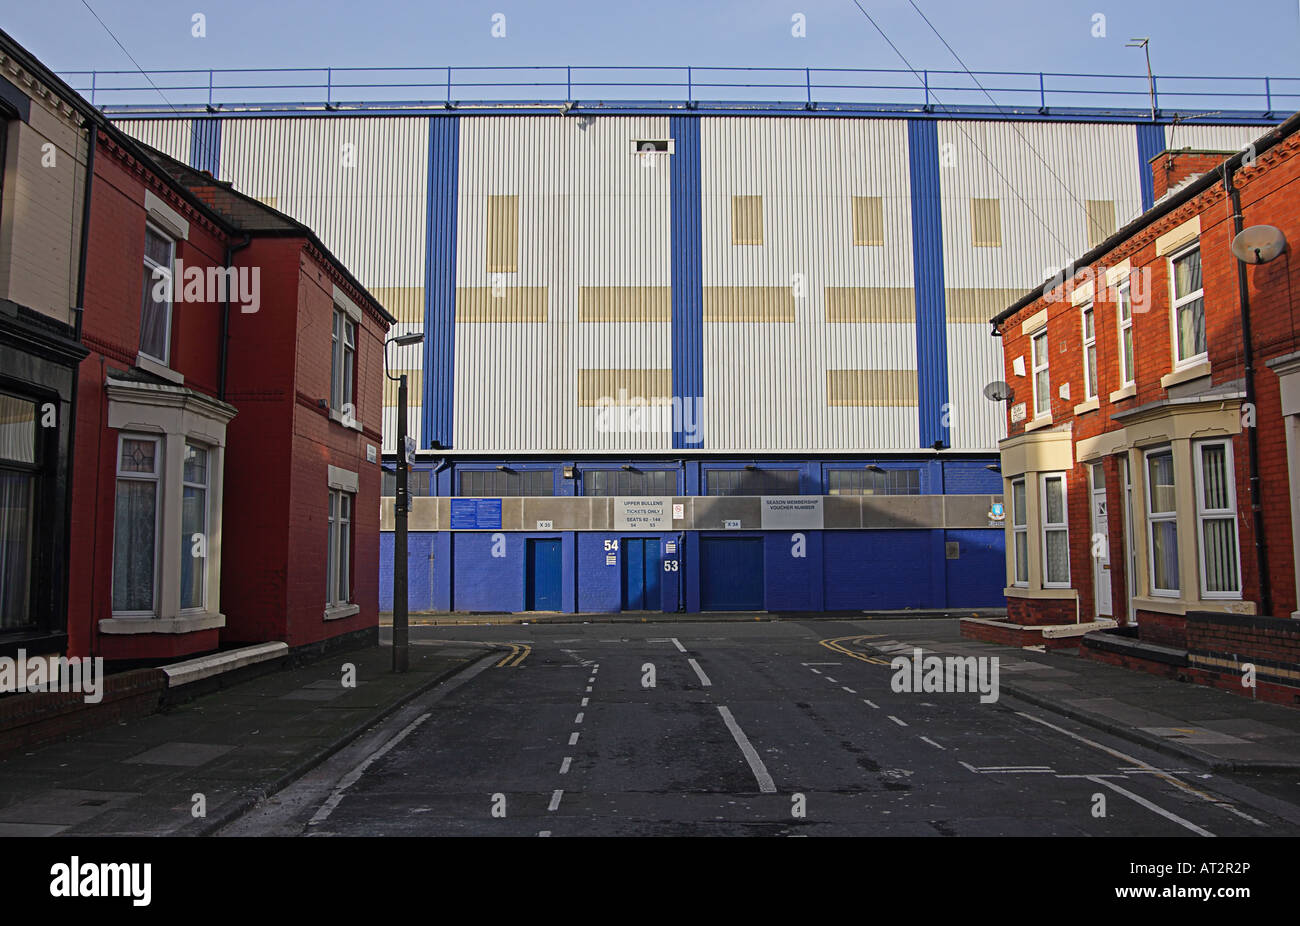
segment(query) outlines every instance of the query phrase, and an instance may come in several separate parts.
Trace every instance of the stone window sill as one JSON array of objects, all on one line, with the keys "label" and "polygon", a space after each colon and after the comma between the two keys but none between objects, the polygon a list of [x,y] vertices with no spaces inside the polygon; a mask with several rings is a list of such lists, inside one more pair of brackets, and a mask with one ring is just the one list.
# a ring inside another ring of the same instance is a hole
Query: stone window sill
[{"label": "stone window sill", "polygon": [[335,422],[344,427],[360,432],[363,430],[362,423],[356,419],[346,420],[343,414],[337,410],[332,408],[328,411],[330,420]]},{"label": "stone window sill", "polygon": [[1136,384],[1134,383],[1123,387],[1116,391],[1109,394],[1109,401],[1113,403],[1136,396]]},{"label": "stone window sill", "polygon": [[1053,421],[1051,414],[1041,416],[1037,417],[1025,423],[1024,430],[1027,432],[1043,428],[1052,425]]},{"label": "stone window sill", "polygon": [[1096,411],[1099,407],[1099,398],[1093,398],[1073,407],[1073,415],[1080,416],[1089,412]]},{"label": "stone window sill", "polygon": [[1004,597],[1028,599],[1043,599],[1074,600],[1077,596],[1077,591],[1071,587],[1031,588],[1020,586],[1004,587]]},{"label": "stone window sill", "polygon": [[126,616],[99,620],[100,633],[122,635],[145,634],[183,634],[224,627],[226,622],[224,614],[213,612],[204,612],[167,618]]},{"label": "stone window sill", "polygon": [[359,604],[344,604],[336,606],[327,607],[324,612],[323,619],[329,621],[342,619],[356,615],[360,612],[360,608]]},{"label": "stone window sill", "polygon": [[1211,367],[1209,361],[1203,361],[1174,371],[1161,377],[1161,386],[1165,388],[1210,375]]},{"label": "stone window sill", "polygon": [[135,362],[137,368],[170,381],[178,385],[182,385],[185,377],[180,373],[142,353],[138,353]]}]

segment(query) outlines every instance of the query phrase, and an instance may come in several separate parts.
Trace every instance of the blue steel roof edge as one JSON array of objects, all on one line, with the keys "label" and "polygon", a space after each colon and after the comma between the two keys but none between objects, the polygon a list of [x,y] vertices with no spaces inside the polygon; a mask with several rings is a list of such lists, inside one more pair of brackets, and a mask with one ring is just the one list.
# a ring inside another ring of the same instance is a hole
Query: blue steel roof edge
[{"label": "blue steel roof edge", "polygon": [[1148,109],[984,106],[959,105],[936,107],[894,104],[715,101],[575,101],[571,104],[555,101],[459,101],[453,102],[413,101],[409,102],[300,103],[186,104],[164,107],[148,104],[107,105],[98,108],[107,117],[123,120],[169,118],[263,118],[352,116],[365,117],[401,116],[548,115],[588,116],[615,115],[845,117],[875,117],[942,120],[959,119],[986,121],[1081,122],[1222,125],[1271,125],[1281,123],[1291,112],[1225,111],[1210,114],[1158,109],[1154,121]]}]

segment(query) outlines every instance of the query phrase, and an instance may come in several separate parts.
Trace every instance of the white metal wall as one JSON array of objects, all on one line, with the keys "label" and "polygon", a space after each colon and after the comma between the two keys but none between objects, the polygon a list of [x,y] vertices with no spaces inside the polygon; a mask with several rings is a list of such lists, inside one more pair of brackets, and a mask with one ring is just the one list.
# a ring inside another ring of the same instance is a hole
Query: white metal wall
[{"label": "white metal wall", "polygon": [[116,122],[117,127],[132,137],[184,163],[189,163],[192,141],[193,119],[173,119],[127,120]]},{"label": "white metal wall", "polygon": [[458,450],[510,451],[663,450],[671,447],[671,434],[661,431],[614,432],[600,429],[596,407],[578,407],[579,369],[668,369],[671,365],[671,325],[666,322],[578,322],[578,289],[589,286],[670,286],[670,166],[665,155],[645,159],[633,153],[636,140],[667,139],[670,128],[666,117],[557,118],[541,117],[465,118],[460,126],[457,288],[491,288],[494,281],[487,268],[487,196],[518,196],[518,272],[500,274],[504,287],[547,287],[545,322],[458,322],[455,334],[454,444]]},{"label": "white metal wall", "polygon": [[[708,448],[762,451],[915,449],[918,427],[916,407],[829,406],[827,392],[828,369],[916,369],[915,324],[828,323],[825,287],[912,287],[910,195],[906,125],[902,120],[720,118],[701,120],[702,252],[704,286],[803,287],[801,297],[795,289],[795,322],[705,322],[704,347],[705,434]],[[732,196],[762,196],[763,245],[732,244]],[[853,196],[881,197],[884,232],[882,246],[854,246],[852,212]]]},{"label": "white metal wall", "polygon": [[[425,118],[366,118],[227,119],[222,126],[220,173],[243,193],[262,200],[311,228],[340,261],[402,322],[392,333],[423,329],[423,320],[427,194],[428,132]],[[422,366],[422,346],[390,349],[389,362],[393,370],[419,370]],[[422,397],[419,389],[411,389],[410,434],[419,441]],[[384,407],[384,452],[394,452],[396,410]],[[385,406],[396,405],[395,387],[386,387]]]},{"label": "white metal wall", "polygon": [[[1001,289],[1025,291],[1040,285],[1052,272],[1089,250],[1086,200],[1114,200],[1117,228],[1141,209],[1140,173],[1133,125],[943,121],[938,124],[945,286],[950,289]],[[984,399],[982,387],[1003,377],[1000,340],[992,338],[987,323],[948,325],[948,387],[952,410],[952,446],[956,449],[990,449],[1006,434],[1001,405]],[[1001,223],[1001,246],[974,247],[971,199],[998,199]]]}]

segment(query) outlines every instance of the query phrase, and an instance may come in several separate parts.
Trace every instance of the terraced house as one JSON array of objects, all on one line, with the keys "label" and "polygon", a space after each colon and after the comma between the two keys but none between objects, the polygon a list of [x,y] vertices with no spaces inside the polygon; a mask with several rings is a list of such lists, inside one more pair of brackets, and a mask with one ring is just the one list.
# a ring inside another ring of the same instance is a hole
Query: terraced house
[{"label": "terraced house", "polygon": [[[1000,444],[1006,500],[1006,622],[966,621],[969,635],[1024,644],[1078,645],[1093,656],[1242,690],[1243,667],[1254,666],[1260,694],[1291,702],[1298,696],[1300,647],[1296,581],[1300,573],[1300,341],[1296,301],[1300,278],[1292,253],[1300,234],[1300,117],[1293,117],[1240,151],[1167,150],[1151,158],[1155,206],[1080,257],[1061,278],[1029,293],[994,318],[1004,351],[1009,436]],[[1119,633],[1089,633],[1116,625],[1127,629]]]}]

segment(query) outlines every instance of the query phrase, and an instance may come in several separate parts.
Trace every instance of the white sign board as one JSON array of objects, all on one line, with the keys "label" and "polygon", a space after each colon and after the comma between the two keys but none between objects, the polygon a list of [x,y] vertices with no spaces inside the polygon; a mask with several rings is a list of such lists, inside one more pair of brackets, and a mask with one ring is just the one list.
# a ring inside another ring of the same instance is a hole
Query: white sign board
[{"label": "white sign board", "polygon": [[738,519],[734,520],[723,520],[723,526],[725,530],[737,530],[741,529],[741,521]]},{"label": "white sign board", "polygon": [[614,529],[622,531],[664,531],[672,529],[671,516],[672,497],[616,497],[614,509]]},{"label": "white sign board", "polygon": [[553,520],[537,520],[536,525],[536,529],[540,531],[546,531],[553,530]]},{"label": "white sign board", "polygon": [[377,459],[377,454],[376,447],[372,444],[366,444],[367,463],[375,463]]},{"label": "white sign board", "polygon": [[810,529],[823,529],[823,498],[819,496],[763,496],[761,500],[761,527],[765,530]]},{"label": "white sign board", "polygon": [[1027,413],[1027,404],[1022,402],[1015,405],[1011,408],[1010,419],[1012,423],[1017,423],[1025,420]]},{"label": "white sign board", "polygon": [[684,520],[684,503],[672,504],[672,516],[674,520]]}]

